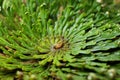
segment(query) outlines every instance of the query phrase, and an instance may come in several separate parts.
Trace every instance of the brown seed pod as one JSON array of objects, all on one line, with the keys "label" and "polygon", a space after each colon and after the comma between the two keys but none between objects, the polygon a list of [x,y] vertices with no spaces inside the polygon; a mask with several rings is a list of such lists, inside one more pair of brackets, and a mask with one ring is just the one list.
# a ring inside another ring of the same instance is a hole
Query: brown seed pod
[{"label": "brown seed pod", "polygon": [[55,43],[54,49],[59,49],[63,47],[64,45],[63,41],[58,42],[56,45]]}]

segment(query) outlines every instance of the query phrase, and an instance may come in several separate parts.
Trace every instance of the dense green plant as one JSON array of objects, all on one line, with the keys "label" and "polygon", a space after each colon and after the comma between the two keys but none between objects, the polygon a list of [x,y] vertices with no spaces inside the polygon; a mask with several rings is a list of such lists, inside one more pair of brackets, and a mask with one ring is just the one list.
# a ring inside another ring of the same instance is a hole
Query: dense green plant
[{"label": "dense green plant", "polygon": [[120,13],[113,9],[109,9],[101,3],[97,3],[96,1],[92,0],[35,0],[4,0],[1,6],[2,8],[0,14],[0,80],[58,80],[120,80],[120,62],[119,64],[120,58],[120,24],[119,26],[120,18]]}]

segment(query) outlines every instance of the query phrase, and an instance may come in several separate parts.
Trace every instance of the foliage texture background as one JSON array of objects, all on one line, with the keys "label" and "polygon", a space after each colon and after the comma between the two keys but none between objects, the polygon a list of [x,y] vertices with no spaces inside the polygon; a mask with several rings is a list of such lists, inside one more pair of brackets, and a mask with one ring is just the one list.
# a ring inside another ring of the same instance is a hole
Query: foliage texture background
[{"label": "foliage texture background", "polygon": [[1,7],[0,12],[0,80],[120,80],[120,37],[120,12],[111,5],[107,6],[106,5],[111,3],[99,3],[94,0],[37,0],[4,0],[0,2]]}]

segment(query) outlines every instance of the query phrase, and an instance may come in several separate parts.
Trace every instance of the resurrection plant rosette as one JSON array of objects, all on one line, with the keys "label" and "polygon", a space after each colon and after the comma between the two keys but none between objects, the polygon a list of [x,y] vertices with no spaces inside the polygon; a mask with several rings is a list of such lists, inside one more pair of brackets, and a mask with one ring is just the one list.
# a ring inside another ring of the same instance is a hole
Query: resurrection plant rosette
[{"label": "resurrection plant rosette", "polygon": [[120,78],[120,62],[119,64],[120,58],[120,26],[119,24],[120,20],[119,11],[115,10],[110,10],[104,5],[95,1],[91,0],[79,0],[71,1],[73,0],[68,1],[56,0],[28,0],[30,1],[24,0],[12,0],[6,1],[8,0],[3,0],[1,7],[0,18],[0,79],[3,80],[119,80]]}]

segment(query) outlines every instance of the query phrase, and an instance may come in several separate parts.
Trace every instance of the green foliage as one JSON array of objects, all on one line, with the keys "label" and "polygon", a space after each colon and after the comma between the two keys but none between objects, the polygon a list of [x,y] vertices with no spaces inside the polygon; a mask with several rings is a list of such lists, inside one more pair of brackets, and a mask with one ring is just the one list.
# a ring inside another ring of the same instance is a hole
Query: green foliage
[{"label": "green foliage", "polygon": [[2,10],[0,13],[0,80],[58,80],[120,80],[120,62],[119,64],[120,58],[120,24],[119,26],[120,18],[120,13],[116,10],[109,10],[107,6],[101,6],[104,5],[93,0],[69,0],[71,1],[65,0],[26,0],[4,0],[2,4]]}]

